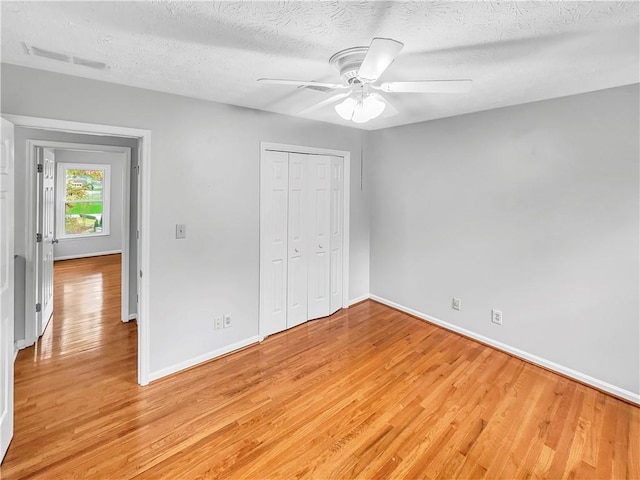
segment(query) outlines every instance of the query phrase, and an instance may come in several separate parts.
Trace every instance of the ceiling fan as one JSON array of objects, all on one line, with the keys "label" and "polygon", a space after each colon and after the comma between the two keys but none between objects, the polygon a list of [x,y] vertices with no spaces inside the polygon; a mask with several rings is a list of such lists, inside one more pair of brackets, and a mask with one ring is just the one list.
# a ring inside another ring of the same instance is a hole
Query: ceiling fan
[{"label": "ceiling fan", "polygon": [[257,80],[263,83],[315,88],[324,91],[345,90],[303,110],[299,114],[306,114],[337,102],[344,100],[333,107],[342,118],[358,123],[363,123],[380,116],[386,109],[389,116],[399,113],[380,92],[391,93],[464,93],[470,89],[472,81],[467,79],[388,82],[376,83],[385,70],[389,67],[404,45],[398,41],[386,38],[374,38],[369,47],[354,47],[343,50],[330,57],[329,63],[339,71],[343,83],[331,83],[308,81],[262,78]]}]

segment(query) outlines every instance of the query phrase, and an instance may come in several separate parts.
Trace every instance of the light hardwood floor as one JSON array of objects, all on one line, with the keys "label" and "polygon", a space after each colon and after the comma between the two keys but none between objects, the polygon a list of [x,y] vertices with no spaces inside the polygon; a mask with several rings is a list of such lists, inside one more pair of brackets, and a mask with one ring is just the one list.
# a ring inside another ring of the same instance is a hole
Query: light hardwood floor
[{"label": "light hardwood floor", "polygon": [[324,320],[314,321],[272,337],[257,345],[143,387],[136,385],[136,325],[119,322],[120,256],[56,262],[55,315],[39,345],[21,351],[16,362],[15,436],[1,470],[1,478],[139,478],[158,479],[226,478],[243,479],[297,478],[327,479],[332,478],[533,478],[636,479],[640,477],[640,409],[585,386],[368,300]]}]

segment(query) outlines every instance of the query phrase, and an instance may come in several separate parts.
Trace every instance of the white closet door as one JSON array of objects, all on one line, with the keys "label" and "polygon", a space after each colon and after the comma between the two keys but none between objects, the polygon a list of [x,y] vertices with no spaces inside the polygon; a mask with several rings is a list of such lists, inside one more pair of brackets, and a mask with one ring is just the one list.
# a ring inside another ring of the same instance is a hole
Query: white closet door
[{"label": "white closet door", "polygon": [[331,314],[342,308],[343,302],[342,294],[343,290],[343,219],[343,193],[344,189],[343,172],[343,159],[338,157],[331,157],[330,164],[330,186],[331,190],[330,207],[330,312]]},{"label": "white closet door", "polygon": [[288,210],[287,206],[288,198],[288,153],[268,151],[263,159],[261,176],[260,235],[261,254],[260,277],[261,312],[260,333],[263,337],[286,329],[287,323],[287,262]]},{"label": "white closet door", "polygon": [[307,210],[308,206],[307,198],[308,188],[308,155],[289,153],[289,186],[288,209],[288,267],[287,328],[291,328],[307,321],[307,296],[308,270],[307,265],[309,256],[307,252],[308,240]]},{"label": "white closet door", "polygon": [[330,156],[311,155],[309,161],[309,232],[309,253],[308,298],[308,319],[315,319],[330,315],[330,244]]}]

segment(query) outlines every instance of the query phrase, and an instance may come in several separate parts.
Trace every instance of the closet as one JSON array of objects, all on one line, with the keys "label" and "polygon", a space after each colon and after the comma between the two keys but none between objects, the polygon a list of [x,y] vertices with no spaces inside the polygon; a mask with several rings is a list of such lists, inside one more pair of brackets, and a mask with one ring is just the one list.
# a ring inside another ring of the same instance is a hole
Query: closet
[{"label": "closet", "polygon": [[288,329],[307,321],[331,315],[343,306],[343,256],[344,168],[343,157],[264,150],[261,161],[260,225],[260,333],[262,337]]}]

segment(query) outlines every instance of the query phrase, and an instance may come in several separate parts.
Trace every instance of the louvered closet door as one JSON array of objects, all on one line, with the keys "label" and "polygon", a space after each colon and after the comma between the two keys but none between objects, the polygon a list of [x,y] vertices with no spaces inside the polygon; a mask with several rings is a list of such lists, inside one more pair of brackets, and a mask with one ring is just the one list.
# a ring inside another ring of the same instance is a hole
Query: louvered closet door
[{"label": "louvered closet door", "polygon": [[330,164],[330,186],[331,190],[330,207],[330,312],[331,314],[342,308],[343,304],[343,221],[343,193],[344,189],[343,172],[343,159],[338,157],[331,157]]},{"label": "louvered closet door", "polygon": [[308,204],[307,200],[308,186],[308,155],[289,153],[289,185],[288,208],[288,267],[287,328],[291,328],[307,321],[307,296],[308,270],[307,266],[308,260],[307,243],[308,237],[307,214]]},{"label": "louvered closet door", "polygon": [[309,244],[308,306],[308,319],[315,319],[330,315],[330,185],[330,156],[310,155],[309,160]]},{"label": "louvered closet door", "polygon": [[261,255],[260,276],[261,314],[260,333],[263,337],[287,329],[287,267],[288,253],[287,248],[288,226],[288,181],[289,177],[288,160],[288,153],[268,151],[263,158],[261,175],[260,234]]}]

